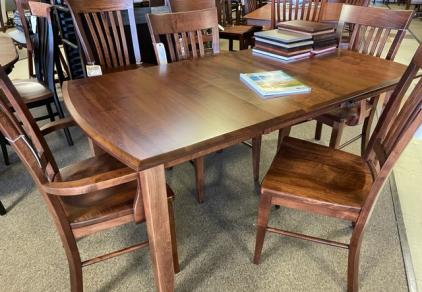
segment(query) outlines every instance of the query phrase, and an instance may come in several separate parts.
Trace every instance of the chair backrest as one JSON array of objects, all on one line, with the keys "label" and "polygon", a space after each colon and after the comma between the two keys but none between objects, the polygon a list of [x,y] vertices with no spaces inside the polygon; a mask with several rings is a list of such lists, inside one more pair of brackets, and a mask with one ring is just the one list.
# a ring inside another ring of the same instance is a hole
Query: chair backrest
[{"label": "chair backrest", "polygon": [[186,12],[196,10],[201,10],[211,8],[215,8],[216,6],[216,0],[194,0],[196,1],[188,0],[169,0],[169,5],[171,12]]},{"label": "chair backrest", "polygon": [[46,86],[57,96],[56,89],[56,85],[54,80],[55,68],[61,78],[63,74],[58,55],[58,30],[56,24],[52,20],[53,15],[52,6],[48,4],[35,1],[29,1],[28,6],[31,11],[31,15],[36,17],[37,29],[33,37],[33,50],[35,61],[36,59],[35,66],[36,76],[39,82],[40,82]]},{"label": "chair backrest", "polygon": [[[353,31],[348,44],[349,49],[362,53],[393,60],[404,37],[413,15],[413,11],[403,10],[393,10],[371,7],[365,7],[353,5],[348,5],[344,4],[341,13],[337,30],[339,41],[341,42],[346,25],[353,25]],[[386,45],[391,37],[395,37],[388,50],[386,50]]]},{"label": "chair backrest", "polygon": [[243,13],[246,14],[250,13],[258,8],[258,4],[257,0],[245,0],[244,2]]},{"label": "chair backrest", "polygon": [[19,18],[21,22],[21,26],[25,37],[26,43],[26,47],[28,51],[32,52],[33,48],[31,39],[30,34],[30,32],[27,20],[25,15],[25,11],[29,10],[29,7],[28,0],[15,0],[16,4],[16,7],[19,14]]},{"label": "chair backrest", "polygon": [[320,21],[327,0],[273,0],[270,5],[271,5],[271,27],[276,28],[277,23],[286,21],[295,20],[301,20],[312,21],[316,22]]},{"label": "chair backrest", "polygon": [[[155,45],[162,42],[166,44],[167,57],[170,54],[170,61],[173,62],[185,59],[201,57],[206,55],[207,53],[216,54],[220,52],[219,43],[219,36],[217,14],[217,10],[214,8],[195,11],[164,14],[147,14],[147,21],[154,47],[156,51],[157,59],[160,64],[161,61]],[[204,45],[205,42],[211,42],[211,49],[207,50]],[[211,39],[208,32],[211,31]]]},{"label": "chair backrest", "polygon": [[420,46],[400,81],[393,92],[380,118],[368,144],[366,151],[363,157],[367,162],[371,169],[374,178],[374,182],[370,192],[365,201],[361,213],[364,219],[370,216],[374,204],[380,191],[387,179],[394,165],[402,152],[422,123],[422,80],[420,79],[408,97],[406,94],[419,69],[422,69],[422,46]]},{"label": "chair backrest", "polygon": [[[0,129],[4,136],[14,148],[16,152],[32,176],[37,185],[41,185],[46,182],[52,181],[58,173],[58,167],[47,144],[30,112],[24,103],[21,97],[2,67],[0,65]],[[10,109],[10,106],[16,114],[16,117]]]},{"label": "chair backrest", "polygon": [[[67,0],[76,28],[76,30],[88,64],[96,64],[100,65],[104,68],[117,68],[127,66],[133,63],[130,58],[134,58],[134,63],[141,64],[141,57],[134,13],[133,0],[98,0],[94,1],[78,0]],[[130,28],[130,38],[126,37],[125,26],[128,24]],[[129,51],[130,43],[132,44],[132,52]]]}]

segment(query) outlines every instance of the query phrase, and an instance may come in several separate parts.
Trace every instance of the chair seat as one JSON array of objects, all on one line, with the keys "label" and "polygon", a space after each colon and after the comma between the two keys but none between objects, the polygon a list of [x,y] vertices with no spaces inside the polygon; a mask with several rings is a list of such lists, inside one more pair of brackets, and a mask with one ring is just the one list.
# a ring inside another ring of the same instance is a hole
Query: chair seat
[{"label": "chair seat", "polygon": [[220,37],[237,36],[241,35],[250,34],[252,35],[253,33],[261,30],[263,28],[259,26],[241,25],[234,25],[232,26],[226,26],[224,27],[224,31],[220,31]]},{"label": "chair seat", "polygon": [[[77,196],[61,197],[62,204],[68,219],[71,223],[72,228],[79,228],[107,221],[128,215],[133,213],[133,203],[137,189],[137,181],[133,181],[128,183],[111,188],[94,192],[84,195]],[[60,170],[60,175],[57,180],[64,181],[69,181],[76,180],[118,169],[127,167],[106,153],[71,165]],[[169,186],[167,186],[167,194],[169,198],[175,196]]]},{"label": "chair seat", "polygon": [[52,98],[53,96],[52,92],[46,87],[40,83],[35,79],[27,79],[25,80],[14,80],[13,83],[14,85],[26,104],[34,103],[46,100]]},{"label": "chair seat", "polygon": [[309,142],[289,137],[286,137],[283,143],[262,183],[261,191],[276,197],[281,201],[283,206],[303,209],[330,216],[351,220],[356,220],[364,201],[370,190],[373,179],[369,168],[366,163],[361,157],[345,152]]}]

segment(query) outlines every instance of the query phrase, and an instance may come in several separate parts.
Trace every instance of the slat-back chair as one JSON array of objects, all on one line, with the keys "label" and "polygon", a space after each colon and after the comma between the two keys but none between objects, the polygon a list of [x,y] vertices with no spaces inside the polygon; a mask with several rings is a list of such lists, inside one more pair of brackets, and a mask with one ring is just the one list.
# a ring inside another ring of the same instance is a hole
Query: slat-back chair
[{"label": "slat-back chair", "polygon": [[[337,30],[340,43],[345,29],[348,25],[352,24],[354,28],[348,43],[348,49],[362,53],[390,60],[394,60],[396,54],[405,35],[413,15],[413,11],[402,10],[402,11],[370,7],[366,7],[351,5],[343,5]],[[330,146],[334,148],[341,148],[355,141],[361,137],[361,151],[363,153],[368,142],[372,125],[375,115],[375,109],[382,100],[379,95],[376,97],[358,102],[345,104],[340,108],[330,113],[317,117],[317,126],[315,135],[315,139],[319,140],[321,136],[322,125],[325,124],[332,127]],[[340,145],[343,130],[347,126],[363,125],[362,134]],[[392,37],[392,42],[388,48],[388,44]]]},{"label": "slat-back chair", "polygon": [[[95,1],[73,0],[67,0],[76,28],[76,29],[87,63],[101,65],[103,70],[108,70],[113,71],[117,69],[128,69],[138,67],[141,63],[141,57],[134,13],[134,5],[133,0],[99,0]],[[129,39],[125,30],[125,25],[130,27]],[[132,50],[129,49],[132,44]]]},{"label": "slat-back chair", "polygon": [[[169,61],[174,62],[191,58],[197,58],[202,57],[208,54],[218,54],[220,50],[219,43],[217,12],[215,8],[208,9],[165,14],[147,14],[147,21],[156,55],[157,60],[159,64],[165,64]],[[204,202],[204,158],[200,157],[193,161],[195,169],[196,183],[196,198],[199,203]],[[161,43],[166,43],[166,57],[162,57],[157,50],[157,45]],[[209,49],[204,45],[211,42],[211,48]]]},{"label": "slat-back chair", "polygon": [[19,46],[24,47],[27,49],[28,62],[28,68],[29,76],[31,77],[35,76],[33,67],[34,67],[33,51],[33,47],[32,43],[31,36],[26,17],[25,16],[25,11],[29,10],[28,0],[15,0],[17,9],[21,23],[21,25],[25,39],[25,43],[18,43]]},{"label": "slat-back chair", "polygon": [[271,27],[276,29],[277,23],[286,21],[295,20],[301,20],[312,21],[316,22],[320,21],[327,0],[273,0],[270,5],[271,5]]},{"label": "slat-back chair", "polygon": [[[68,261],[70,276],[71,291],[83,291],[82,268],[95,263],[148,246],[148,240],[135,245],[94,258],[82,261],[79,252],[76,240],[82,237],[131,222],[140,223],[145,221],[141,190],[138,186],[136,175],[133,171],[113,158],[105,154],[78,162],[59,170],[50,149],[30,113],[10,80],[5,73],[4,69],[0,67],[0,120],[0,130],[13,147],[24,165],[31,175],[44,199],[62,241]],[[171,224],[174,264],[175,271],[179,271],[173,216],[172,201],[173,193],[168,187],[169,206],[168,205]],[[38,12],[43,11],[47,13],[49,5],[37,3],[44,6],[34,6]],[[16,113],[16,117],[9,108],[9,102]]]},{"label": "slat-back chair", "polygon": [[[261,185],[261,193],[258,217],[256,243],[254,259],[255,264],[259,263],[266,231],[274,233],[348,249],[348,292],[358,291],[358,274],[360,249],[364,232],[379,194],[399,156],[422,123],[422,81],[420,79],[408,98],[404,97],[422,64],[422,46],[420,46],[411,63],[393,92],[381,116],[363,156],[354,155],[343,151],[288,137],[282,143],[279,151]],[[286,207],[352,221],[353,230],[349,244],[309,236],[279,229],[268,226],[268,221],[271,205],[281,205]]]},{"label": "slat-back chair", "polygon": [[[54,122],[56,115],[60,118],[64,118],[64,112],[58,97],[54,78],[55,70],[60,74],[61,68],[58,55],[57,32],[52,22],[51,18],[37,18],[37,32],[32,37],[30,42],[31,48],[31,55],[29,58],[35,57],[36,78],[21,80],[13,80],[14,85],[23,99],[27,107],[31,108],[46,107],[48,115],[38,115],[35,120],[42,120],[49,119]],[[0,136],[0,145],[2,149],[3,156],[6,166],[9,162],[6,144],[6,141]],[[72,137],[68,129],[64,129],[66,138],[69,145],[73,145]],[[29,9],[28,1],[19,0],[17,7]],[[22,20],[23,25],[26,25],[25,16]],[[51,104],[54,104],[56,111],[53,111]]]},{"label": "slat-back chair", "polygon": [[[165,42],[167,51],[170,57],[170,61],[173,62],[191,58],[203,57],[207,54],[216,54],[220,52],[219,41],[217,17],[217,12],[215,8],[185,12],[162,14],[147,14],[147,20],[154,48],[161,42],[162,38]],[[209,49],[203,44],[209,40],[211,41],[211,48]],[[159,64],[163,61],[157,56]],[[208,33],[209,29],[211,32],[211,38]]]}]

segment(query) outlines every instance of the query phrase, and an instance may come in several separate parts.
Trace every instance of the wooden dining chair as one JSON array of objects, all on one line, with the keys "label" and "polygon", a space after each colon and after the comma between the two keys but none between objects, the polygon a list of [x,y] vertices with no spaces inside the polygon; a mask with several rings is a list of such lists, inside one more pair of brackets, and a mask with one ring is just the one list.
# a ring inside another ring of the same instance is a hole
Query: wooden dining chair
[{"label": "wooden dining chair", "polygon": [[[147,14],[147,20],[153,44],[159,64],[164,64],[168,62],[174,62],[187,59],[192,59],[220,53],[217,14],[217,10],[213,8],[206,9],[186,12],[163,14]],[[201,157],[194,160],[197,191],[197,202],[202,203],[204,199],[204,158]],[[261,137],[253,139],[253,160],[254,178],[258,181],[260,152]],[[158,44],[166,44],[166,55],[163,59],[157,49]]]},{"label": "wooden dining chair", "polygon": [[[68,0],[67,2],[71,12],[82,49],[84,53],[86,63],[100,65],[104,73],[137,68],[141,65],[141,57],[134,12],[134,5],[133,0],[123,0],[119,1],[111,0],[98,0],[94,1],[76,0]],[[129,31],[124,30],[126,25],[129,26]]]},{"label": "wooden dining chair", "polygon": [[[225,8],[229,11],[224,11],[224,6],[220,4],[216,7],[220,10],[223,10],[218,15],[227,15],[227,17],[222,17],[222,25],[224,30],[220,31],[220,38],[229,40],[229,50],[233,52],[233,41],[239,41],[239,50],[247,49],[254,46],[254,33],[262,30],[262,26],[257,26],[244,24],[240,24],[234,23],[231,14],[232,14],[231,5],[227,8]],[[247,14],[257,9],[257,0],[245,0],[245,5],[241,7],[243,8],[242,14]],[[223,2],[226,0],[222,0]]]},{"label": "wooden dining chair", "polygon": [[[262,181],[257,226],[257,233],[254,260],[255,265],[259,263],[266,231],[274,233],[348,249],[348,292],[358,291],[358,274],[360,249],[364,232],[378,196],[398,158],[422,122],[422,79],[418,82],[409,97],[404,97],[418,71],[422,66],[422,46],[420,46],[406,71],[393,92],[378,122],[363,157],[309,142],[289,137],[284,140],[268,172]],[[349,244],[314,237],[283,230],[268,226],[268,222],[270,211],[272,205],[278,205],[299,210],[337,218],[352,222],[353,230]]]},{"label": "wooden dining chair", "polygon": [[280,21],[281,22],[293,20],[304,20],[308,21],[319,22],[326,4],[328,0],[273,0],[270,5],[271,5],[271,28],[275,29]]},{"label": "wooden dining chair", "polygon": [[[413,11],[400,10],[391,10],[379,8],[358,6],[354,5],[343,5],[337,30],[339,38],[339,42],[342,43],[342,37],[346,25],[353,25],[354,29],[348,43],[348,49],[362,53],[390,60],[394,59],[413,16]],[[340,108],[316,118],[317,124],[315,135],[315,140],[320,140],[323,124],[332,127],[332,131],[329,146],[335,148],[342,148],[351,143],[361,138],[361,152],[364,153],[370,134],[375,115],[375,110],[382,100],[379,95],[374,97],[357,102],[343,104]],[[341,145],[342,134],[344,129],[348,126],[357,126],[363,124],[362,134],[346,142]],[[392,41],[390,45],[390,38]]]},{"label": "wooden dining chair", "polygon": [[[13,147],[16,152],[35,182],[46,203],[49,212],[60,236],[68,261],[70,276],[71,291],[83,291],[82,268],[116,256],[128,253],[148,246],[148,240],[120,250],[82,261],[77,244],[77,239],[99,232],[130,223],[140,223],[145,221],[145,216],[141,189],[135,172],[105,153],[101,155],[78,162],[58,170],[56,162],[41,132],[14,86],[1,67],[0,68],[0,103],[0,130]],[[173,196],[171,189],[167,186],[168,206],[174,265],[174,271],[179,271],[178,259],[174,225],[172,200]],[[44,10],[49,14],[46,4],[38,4],[35,8],[39,11]],[[17,116],[10,111],[9,102],[12,106]]]},{"label": "wooden dining chair", "polygon": [[[48,115],[40,115],[35,118],[38,121],[48,119],[53,122],[56,117],[65,118],[64,112],[57,93],[55,79],[55,72],[61,73],[61,66],[58,60],[57,32],[51,18],[37,18],[37,33],[32,36],[30,41],[32,54],[36,60],[35,65],[36,78],[18,80],[14,80],[13,83],[28,108],[32,109],[42,107],[46,107]],[[10,164],[6,144],[8,143],[0,136],[0,144],[2,151],[4,160],[6,165]],[[69,129],[64,129],[65,136],[69,145],[74,145]],[[23,3],[29,9],[28,1],[19,0],[18,6],[23,7]],[[53,103],[56,111],[53,111],[52,105]]]}]

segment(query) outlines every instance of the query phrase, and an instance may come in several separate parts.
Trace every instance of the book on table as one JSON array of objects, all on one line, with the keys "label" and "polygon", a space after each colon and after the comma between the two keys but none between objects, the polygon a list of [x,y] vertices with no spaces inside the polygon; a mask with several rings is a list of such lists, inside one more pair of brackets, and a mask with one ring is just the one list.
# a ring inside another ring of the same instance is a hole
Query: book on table
[{"label": "book on table", "polygon": [[317,35],[334,32],[334,25],[325,23],[316,22],[301,20],[290,20],[292,21],[281,22],[277,24],[277,26],[280,30],[292,32],[301,33],[305,35],[311,35],[309,36]]},{"label": "book on table", "polygon": [[277,71],[272,71],[253,73],[246,73],[240,74],[241,81],[251,89],[260,95],[264,99],[281,96],[295,94],[309,93],[312,89],[291,76],[280,70]]},{"label": "book on table", "polygon": [[294,32],[283,32],[275,29],[273,30],[263,31],[255,33],[255,46],[254,53],[263,55],[285,61],[291,61],[310,56],[310,52],[313,44],[312,36],[309,36]]}]

